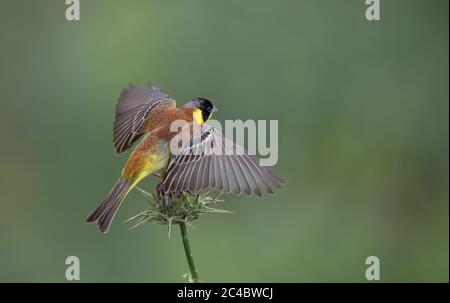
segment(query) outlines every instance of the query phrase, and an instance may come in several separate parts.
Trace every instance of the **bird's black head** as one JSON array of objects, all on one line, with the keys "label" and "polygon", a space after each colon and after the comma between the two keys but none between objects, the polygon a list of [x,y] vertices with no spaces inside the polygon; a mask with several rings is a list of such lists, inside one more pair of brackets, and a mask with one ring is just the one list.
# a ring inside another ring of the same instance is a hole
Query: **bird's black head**
[{"label": "bird's black head", "polygon": [[201,97],[197,97],[188,102],[187,105],[195,108],[201,111],[198,112],[201,113],[201,119],[198,119],[200,123],[201,124],[205,122],[209,119],[210,119],[212,115],[217,109],[210,101],[206,99]]}]

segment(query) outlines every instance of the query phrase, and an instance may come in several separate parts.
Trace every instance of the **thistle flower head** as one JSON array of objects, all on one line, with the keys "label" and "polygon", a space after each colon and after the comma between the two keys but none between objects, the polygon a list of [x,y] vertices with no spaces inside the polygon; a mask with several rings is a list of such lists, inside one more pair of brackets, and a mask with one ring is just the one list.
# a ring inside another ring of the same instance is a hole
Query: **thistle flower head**
[{"label": "thistle flower head", "polygon": [[219,194],[213,196],[211,191],[204,191],[194,195],[186,193],[182,193],[175,195],[171,195],[166,198],[158,197],[156,193],[150,193],[140,188],[138,188],[144,196],[148,203],[148,208],[124,222],[132,222],[131,230],[147,222],[156,222],[156,223],[168,226],[169,236],[170,238],[171,226],[174,224],[178,224],[182,222],[188,224],[197,219],[204,213],[231,213],[228,211],[214,208],[210,206],[222,201]]}]

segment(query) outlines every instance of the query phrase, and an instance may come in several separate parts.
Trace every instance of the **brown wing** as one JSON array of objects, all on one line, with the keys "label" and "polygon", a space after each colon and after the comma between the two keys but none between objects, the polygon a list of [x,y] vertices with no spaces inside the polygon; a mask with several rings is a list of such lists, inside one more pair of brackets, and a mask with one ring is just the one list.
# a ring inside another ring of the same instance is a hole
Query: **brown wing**
[{"label": "brown wing", "polygon": [[117,152],[120,153],[129,148],[136,140],[140,138],[145,131],[143,128],[145,121],[151,117],[152,110],[163,105],[174,106],[176,105],[175,100],[171,98],[168,94],[164,92],[157,86],[151,83],[150,83],[148,87],[138,87],[130,85],[129,88],[124,89],[121,94],[116,105],[116,115],[113,127],[113,141]]},{"label": "brown wing", "polygon": [[173,155],[165,174],[163,182],[166,192],[183,192],[185,191],[196,192],[209,187],[227,193],[242,194],[240,193],[260,195],[261,197],[262,191],[273,193],[272,188],[276,187],[280,188],[285,182],[270,169],[259,165],[258,161],[255,157],[250,155],[241,147],[225,137],[213,128],[210,127],[202,131],[201,135],[197,138],[192,138],[186,145],[178,155]]}]

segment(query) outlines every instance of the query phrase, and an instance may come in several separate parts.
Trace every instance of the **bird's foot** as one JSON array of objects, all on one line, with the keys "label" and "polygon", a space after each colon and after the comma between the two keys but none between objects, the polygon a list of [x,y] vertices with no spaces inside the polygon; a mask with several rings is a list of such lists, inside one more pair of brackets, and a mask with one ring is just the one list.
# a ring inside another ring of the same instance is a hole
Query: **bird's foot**
[{"label": "bird's foot", "polygon": [[165,189],[164,183],[160,182],[162,183],[159,183],[156,187],[156,193],[158,197],[161,197],[165,195],[166,194]]},{"label": "bird's foot", "polygon": [[169,204],[169,195],[165,190],[164,184],[161,181],[156,187],[156,194],[158,202],[159,207],[162,208],[166,208]]}]

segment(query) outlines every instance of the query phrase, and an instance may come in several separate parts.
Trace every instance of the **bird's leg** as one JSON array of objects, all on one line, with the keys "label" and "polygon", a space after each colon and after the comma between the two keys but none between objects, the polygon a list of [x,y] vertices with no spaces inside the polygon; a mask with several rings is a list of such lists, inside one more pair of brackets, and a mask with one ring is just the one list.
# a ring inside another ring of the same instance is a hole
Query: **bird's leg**
[{"label": "bird's leg", "polygon": [[165,190],[164,183],[162,182],[158,184],[156,188],[156,194],[159,204],[159,206],[160,208],[164,208],[168,206],[169,195]]},{"label": "bird's leg", "polygon": [[165,191],[163,182],[159,183],[156,187],[156,193],[158,197],[162,196],[163,195]]}]

